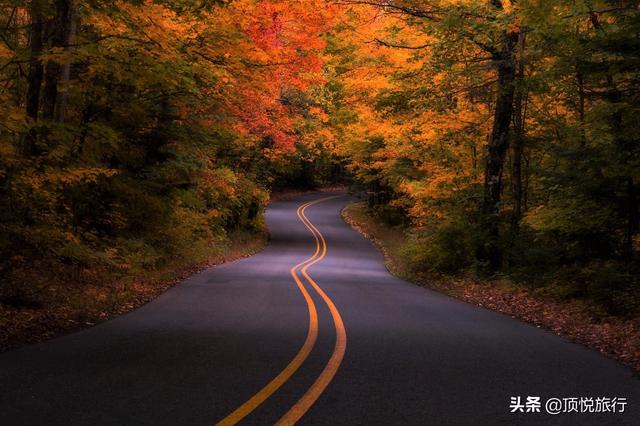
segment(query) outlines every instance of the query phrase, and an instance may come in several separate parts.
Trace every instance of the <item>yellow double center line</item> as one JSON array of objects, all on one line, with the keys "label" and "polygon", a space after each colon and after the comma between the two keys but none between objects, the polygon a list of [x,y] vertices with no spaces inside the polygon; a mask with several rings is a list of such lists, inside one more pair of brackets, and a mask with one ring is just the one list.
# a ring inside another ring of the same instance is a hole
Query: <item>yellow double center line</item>
[{"label": "yellow double center line", "polygon": [[327,244],[322,234],[310,221],[305,214],[307,208],[321,202],[341,197],[341,195],[323,198],[301,205],[297,210],[298,217],[314,236],[316,247],[312,256],[291,268],[290,272],[306,302],[309,314],[309,323],[307,336],[302,346],[296,355],[284,369],[270,382],[256,394],[217,424],[223,426],[236,424],[248,415],[280,388],[299,368],[307,358],[315,344],[318,333],[318,318],[315,303],[298,275],[299,267],[302,275],[311,285],[327,305],[332,316],[336,332],[336,341],[333,353],[326,366],[313,384],[306,392],[276,424],[281,425],[291,425],[296,423],[311,407],[333,379],[342,361],[346,348],[346,331],[341,317],[333,302],[308,274],[308,268],[319,262],[327,255]]}]

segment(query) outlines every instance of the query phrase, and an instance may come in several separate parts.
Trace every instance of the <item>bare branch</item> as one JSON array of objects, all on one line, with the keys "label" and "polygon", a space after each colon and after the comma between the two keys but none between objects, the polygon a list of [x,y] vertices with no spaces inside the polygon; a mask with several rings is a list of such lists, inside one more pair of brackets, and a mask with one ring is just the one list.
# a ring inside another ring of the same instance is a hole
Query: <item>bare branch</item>
[{"label": "bare branch", "polygon": [[375,40],[374,38],[375,43],[386,47],[404,49],[415,50],[419,50],[434,46],[438,43],[429,43],[422,45],[415,46],[411,46],[395,44],[376,38]]}]

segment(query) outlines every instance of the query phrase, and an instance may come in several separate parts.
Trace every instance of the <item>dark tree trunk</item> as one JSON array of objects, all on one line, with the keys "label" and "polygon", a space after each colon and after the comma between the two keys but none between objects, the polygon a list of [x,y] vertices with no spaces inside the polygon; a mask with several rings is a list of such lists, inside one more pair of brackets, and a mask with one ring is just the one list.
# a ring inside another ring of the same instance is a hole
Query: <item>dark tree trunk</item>
[{"label": "dark tree trunk", "polygon": [[483,213],[485,217],[488,235],[488,240],[479,253],[480,260],[487,263],[491,270],[497,270],[502,264],[502,254],[499,242],[499,215],[503,182],[503,175],[506,155],[509,145],[509,133],[512,119],[516,77],[515,50],[519,36],[517,32],[505,33],[503,45],[499,52],[494,57],[497,67],[498,74],[497,95],[493,126],[489,141],[485,171]]},{"label": "dark tree trunk", "polygon": [[531,172],[530,171],[530,158],[523,154],[524,166],[523,186],[522,201],[523,210],[526,211],[528,210],[529,202],[529,190],[530,184],[529,186]]},{"label": "dark tree trunk", "polygon": [[[59,61],[51,60],[46,64],[44,95],[43,100],[43,117],[47,119],[53,119],[55,115],[55,109],[57,101],[58,91],[58,82],[62,73],[62,66]],[[70,7],[69,0],[56,0],[55,5],[55,16],[52,26],[51,48],[64,48],[67,43],[71,18]]]},{"label": "dark tree trunk", "polygon": [[[577,56],[575,66],[578,95],[578,104],[577,106],[580,124],[580,141],[581,147],[585,147],[587,143],[585,127],[586,97],[585,84],[584,65],[579,55]],[[580,38],[580,34],[581,30],[579,24],[576,27],[576,37]]]},{"label": "dark tree trunk", "polygon": [[[626,200],[622,201],[625,210],[626,220],[626,225],[624,231],[624,238],[623,257],[628,258],[633,258],[633,239],[637,231],[638,213],[638,208],[633,177],[630,176],[622,178],[621,185],[625,188]],[[623,138],[623,116],[621,110],[616,110],[612,115],[611,120],[611,124],[614,139],[621,150],[627,154],[625,157],[630,158],[632,154],[630,144]],[[622,100],[622,95],[616,86],[612,75],[607,73],[608,101],[614,104],[618,104]]]},{"label": "dark tree trunk", "polygon": [[[58,103],[57,110],[58,108],[57,120],[60,122],[64,122],[65,118],[68,96],[69,83],[71,74],[71,59],[68,59],[64,64],[62,68],[61,82],[63,88],[58,97]],[[71,53],[74,49],[68,45],[75,39],[77,28],[77,18],[72,5],[71,4],[69,11],[69,28],[66,37],[65,50]]]},{"label": "dark tree trunk", "polygon": [[512,225],[512,229],[515,230],[519,229],[520,220],[522,216],[522,202],[523,192],[522,188],[523,184],[522,173],[523,139],[522,135],[516,135],[512,151],[513,158],[512,162],[513,198]]},{"label": "dark tree trunk", "polygon": [[[626,197],[626,225],[624,231],[624,239],[623,256],[629,259],[633,257],[634,251],[633,240],[638,231],[639,218],[638,203],[633,176],[626,176],[622,182],[625,187]],[[623,116],[622,111],[616,109],[611,118],[614,139],[622,151],[626,153],[626,158],[631,158],[633,144],[626,141],[623,136]],[[608,90],[607,99],[611,104],[616,104],[620,103],[623,96],[621,92],[616,86],[614,78],[612,74],[608,72],[606,75],[607,86]],[[592,12],[590,15],[591,21],[597,31],[604,31],[597,14]]]},{"label": "dark tree trunk", "polygon": [[639,226],[639,218],[637,194],[633,178],[629,177],[627,181],[627,226],[625,242],[625,253],[628,258],[633,257],[634,247],[634,236],[637,234]]},{"label": "dark tree trunk", "polygon": [[516,77],[518,85],[515,95],[514,106],[514,134],[512,152],[512,175],[513,197],[513,207],[511,225],[514,232],[518,230],[522,214],[523,181],[522,174],[522,159],[523,155],[525,134],[526,104],[527,98],[525,89],[523,84],[525,68],[524,62],[525,38],[525,33],[519,35],[519,57]]},{"label": "dark tree trunk", "polygon": [[578,104],[578,111],[580,123],[580,142],[582,147],[585,147],[587,142],[586,138],[585,125],[585,103],[586,95],[585,93],[584,76],[582,72],[579,68],[576,74],[576,76],[578,87],[578,97],[579,95]]},{"label": "dark tree trunk", "polygon": [[31,23],[31,29],[30,40],[31,48],[28,77],[28,83],[26,105],[26,114],[37,122],[40,105],[40,96],[43,77],[43,67],[40,58],[43,46],[43,19],[42,0],[33,0],[30,7]]}]

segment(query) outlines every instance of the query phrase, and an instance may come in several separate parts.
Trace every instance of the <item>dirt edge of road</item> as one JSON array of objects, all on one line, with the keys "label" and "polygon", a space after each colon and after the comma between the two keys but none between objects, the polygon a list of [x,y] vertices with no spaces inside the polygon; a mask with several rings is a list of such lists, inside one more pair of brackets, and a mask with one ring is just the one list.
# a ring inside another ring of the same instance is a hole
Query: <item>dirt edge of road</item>
[{"label": "dirt edge of road", "polygon": [[479,282],[467,277],[427,277],[411,272],[400,259],[399,250],[403,237],[397,232],[368,215],[362,202],[349,205],[343,209],[342,216],[347,223],[375,244],[385,257],[385,263],[389,272],[400,278],[469,303],[496,311],[548,330],[573,342],[581,344],[609,356],[634,369],[636,374],[640,373],[640,322],[636,320],[613,320],[605,322],[594,320],[583,307],[575,303],[557,301],[535,295],[525,289]]}]

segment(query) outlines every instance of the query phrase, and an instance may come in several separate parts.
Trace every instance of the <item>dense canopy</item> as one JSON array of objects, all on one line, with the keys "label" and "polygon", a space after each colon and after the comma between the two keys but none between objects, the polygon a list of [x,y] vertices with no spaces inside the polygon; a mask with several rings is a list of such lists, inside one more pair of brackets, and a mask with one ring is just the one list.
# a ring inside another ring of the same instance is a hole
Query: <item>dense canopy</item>
[{"label": "dense canopy", "polygon": [[371,211],[407,232],[406,255],[416,268],[439,273],[507,274],[531,283],[554,282],[565,295],[590,297],[612,314],[635,311],[627,295],[637,294],[640,158],[637,118],[640,111],[640,8],[635,0],[383,0],[377,1],[331,0],[0,0],[0,272],[4,294],[19,295],[47,287],[51,280],[88,280],[97,269],[119,275],[154,269],[176,258],[188,259],[221,246],[236,229],[258,230],[270,191],[348,182],[366,191]]}]

